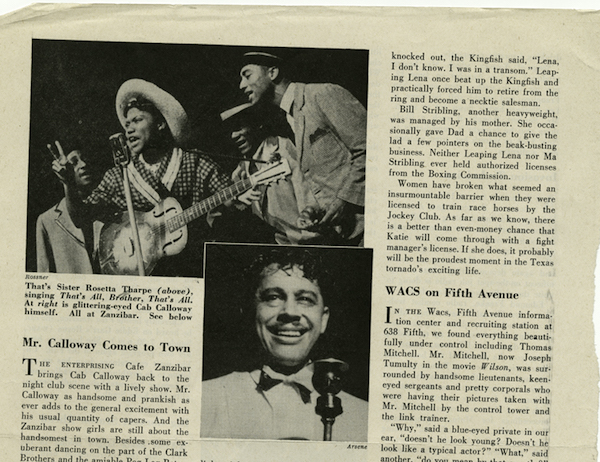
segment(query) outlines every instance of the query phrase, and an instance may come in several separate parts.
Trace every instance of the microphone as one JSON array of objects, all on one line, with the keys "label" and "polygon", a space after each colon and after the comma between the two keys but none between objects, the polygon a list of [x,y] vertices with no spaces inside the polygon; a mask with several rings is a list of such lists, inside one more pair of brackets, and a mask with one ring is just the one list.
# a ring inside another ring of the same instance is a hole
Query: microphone
[{"label": "microphone", "polygon": [[129,238],[130,242],[133,242],[133,247],[137,262],[138,269],[138,273],[141,277],[145,275],[145,269],[142,249],[138,230],[138,226],[135,215],[127,166],[130,162],[131,156],[124,133],[116,133],[109,137],[109,143],[112,149],[115,166],[121,167],[123,176],[123,184],[129,220],[129,227],[131,231],[132,238]]},{"label": "microphone", "polygon": [[112,151],[113,155],[113,159],[116,166],[126,166],[130,162],[131,156],[129,148],[126,142],[125,134],[121,133],[116,133],[109,137],[109,141]]},{"label": "microphone", "polygon": [[343,413],[343,409],[341,403],[341,399],[336,396],[342,389],[342,382],[344,374],[348,371],[349,365],[342,361],[331,358],[314,361],[314,372],[312,382],[315,389],[320,395],[317,399],[317,404],[314,411],[321,416],[324,427],[324,441],[331,441],[333,424],[337,416]]}]

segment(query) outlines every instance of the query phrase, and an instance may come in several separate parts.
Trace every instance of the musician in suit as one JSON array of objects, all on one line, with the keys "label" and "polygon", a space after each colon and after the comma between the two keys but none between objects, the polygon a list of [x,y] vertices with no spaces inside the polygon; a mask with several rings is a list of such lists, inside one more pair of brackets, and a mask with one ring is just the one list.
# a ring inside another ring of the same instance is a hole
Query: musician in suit
[{"label": "musician in suit", "polygon": [[275,123],[271,123],[268,110],[257,110],[256,106],[246,103],[229,109],[221,114],[221,118],[231,131],[231,137],[240,152],[247,159],[241,162],[231,175],[234,182],[247,177],[275,159],[285,159],[290,167],[291,175],[273,184],[258,186],[237,198],[240,202],[249,206],[253,214],[271,227],[271,241],[280,244],[306,245],[311,244],[330,244],[331,234],[322,233],[315,229],[308,230],[312,223],[306,223],[308,211],[318,209],[318,203],[300,167],[296,150],[292,141],[281,133]]},{"label": "musician in suit", "polygon": [[[66,209],[66,199],[64,198],[38,217],[36,225],[36,238],[37,272],[82,273],[89,274],[94,272],[94,256],[98,246],[98,241],[102,223],[98,221],[93,222],[92,226],[79,228],[74,225]],[[72,166],[74,183],[78,195],[85,198],[98,182],[95,170],[91,168],[81,149],[74,149],[65,155],[61,144],[57,140],[54,146],[49,145],[50,152],[55,152],[58,158]]]},{"label": "musician in suit", "polygon": [[[123,83],[116,95],[116,112],[125,134],[133,158],[127,168],[130,179],[133,208],[137,211],[147,212],[151,210],[167,197],[175,197],[184,209],[226,188],[232,181],[208,155],[197,150],[191,151],[184,149],[189,137],[188,119],[185,110],[174,97],[154,84],[140,79],[132,79]],[[101,217],[106,221],[112,220],[115,213],[127,210],[126,197],[121,167],[113,167],[107,171],[99,185],[82,202],[76,195],[71,194],[73,181],[71,171],[67,165],[58,166],[55,170],[68,189],[67,206],[75,224],[79,226],[87,221]],[[186,251],[176,257],[171,257],[155,270],[152,274],[171,275],[200,276],[202,271],[202,250],[204,241],[213,238],[212,228],[205,223],[197,230],[191,229]]]},{"label": "musician in suit", "polygon": [[340,86],[332,84],[307,84],[291,81],[285,74],[285,62],[278,56],[264,52],[251,52],[244,55],[240,73],[241,79],[239,87],[245,93],[252,104],[269,104],[281,107],[294,134],[294,142],[302,172],[319,204],[314,227],[331,227],[337,234],[341,245],[363,245],[364,230],[366,139],[366,110],[352,94]]},{"label": "musician in suit", "polygon": [[[210,438],[271,439],[292,439],[323,440],[323,425],[314,408],[318,395],[313,384],[315,346],[326,331],[332,314],[327,304],[329,281],[320,261],[311,251],[296,247],[281,247],[264,253],[257,258],[248,270],[247,295],[252,298],[251,309],[246,311],[247,322],[252,324],[260,345],[260,353],[256,360],[257,368],[241,372],[234,372],[202,383],[201,436]],[[342,391],[339,395],[344,412],[336,418],[333,430],[333,441],[367,441],[367,402]]]}]

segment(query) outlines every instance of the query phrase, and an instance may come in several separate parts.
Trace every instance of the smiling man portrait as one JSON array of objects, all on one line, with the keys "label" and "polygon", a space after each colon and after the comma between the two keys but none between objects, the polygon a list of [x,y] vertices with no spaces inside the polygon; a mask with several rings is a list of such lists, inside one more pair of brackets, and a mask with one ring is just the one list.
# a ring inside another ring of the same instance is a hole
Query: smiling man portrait
[{"label": "smiling man portrait", "polygon": [[[330,320],[349,315],[350,307],[329,307],[333,294],[334,278],[316,249],[284,248],[266,250],[258,255],[245,271],[247,305],[242,310],[242,322],[246,324],[248,335],[254,337],[254,345],[242,335],[238,337],[246,349],[254,351],[252,366],[203,382],[201,436],[215,438],[323,440],[324,426],[315,408],[319,394],[313,384],[316,364],[332,352],[316,348],[328,330]],[[335,420],[332,439],[336,441],[367,441],[367,402],[341,390],[338,396],[341,400],[343,411]]]}]

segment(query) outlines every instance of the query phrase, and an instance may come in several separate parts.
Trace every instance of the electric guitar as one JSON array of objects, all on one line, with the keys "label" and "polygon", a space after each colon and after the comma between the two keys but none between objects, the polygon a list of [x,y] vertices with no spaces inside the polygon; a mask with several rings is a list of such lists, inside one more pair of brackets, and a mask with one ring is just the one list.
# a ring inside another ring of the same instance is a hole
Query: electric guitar
[{"label": "electric guitar", "polygon": [[[161,258],[179,254],[186,246],[188,237],[187,224],[227,201],[235,198],[257,185],[266,185],[284,178],[291,173],[287,159],[281,159],[267,165],[246,179],[241,180],[208,198],[184,210],[175,198],[168,197],[162,201],[150,212],[135,212],[135,220],[137,224],[146,275],[150,273]],[[101,233],[99,243],[99,261],[102,273],[120,275],[138,275],[137,259],[131,226],[127,212],[123,212],[119,220],[104,227]]]}]

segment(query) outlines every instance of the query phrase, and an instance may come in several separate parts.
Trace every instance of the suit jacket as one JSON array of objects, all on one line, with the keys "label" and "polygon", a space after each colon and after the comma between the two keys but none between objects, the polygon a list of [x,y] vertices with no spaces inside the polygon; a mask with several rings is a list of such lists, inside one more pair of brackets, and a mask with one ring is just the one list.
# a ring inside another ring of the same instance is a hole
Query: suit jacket
[{"label": "suit jacket", "polygon": [[[208,438],[261,439],[304,439],[316,441],[323,441],[323,426],[320,416],[315,413],[315,406],[318,394],[310,382],[303,382],[310,392],[310,401],[304,403],[297,389],[293,384],[282,383],[266,391],[262,391],[257,387],[261,371],[255,370],[251,372],[234,372],[228,375],[202,382],[201,437]],[[335,418],[332,435],[332,441],[367,441],[367,426],[368,406],[367,402],[342,391],[338,395],[342,402],[343,413]]]},{"label": "suit jacket", "polygon": [[[325,243],[323,236],[318,233],[299,228],[298,223],[301,213],[306,207],[318,208],[318,204],[299,166],[295,147],[290,139],[277,136],[268,136],[259,146],[253,156],[254,159],[270,162],[274,154],[279,154],[281,158],[287,160],[290,167],[291,173],[288,177],[275,183],[259,186],[262,196],[251,205],[253,213],[270,225],[276,230],[275,239],[278,244],[321,244]],[[242,162],[241,164],[248,177],[252,174],[251,162]],[[233,180],[238,182],[241,178],[239,168],[233,175]],[[257,164],[260,170],[261,164]]]},{"label": "suit jacket", "polygon": [[292,113],[294,124],[295,144],[300,157],[299,161],[304,175],[311,185],[312,191],[322,208],[326,209],[335,197],[364,208],[365,198],[366,130],[366,110],[358,100],[342,87],[332,84],[310,84],[296,83]]},{"label": "suit jacket", "polygon": [[[64,197],[58,204],[40,215],[37,220],[36,229],[37,272],[78,273],[93,273],[92,265],[86,247],[82,230],[74,225],[66,209],[66,203]],[[102,224],[94,221],[94,249],[96,249]]]}]

